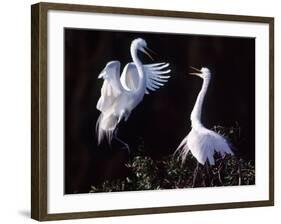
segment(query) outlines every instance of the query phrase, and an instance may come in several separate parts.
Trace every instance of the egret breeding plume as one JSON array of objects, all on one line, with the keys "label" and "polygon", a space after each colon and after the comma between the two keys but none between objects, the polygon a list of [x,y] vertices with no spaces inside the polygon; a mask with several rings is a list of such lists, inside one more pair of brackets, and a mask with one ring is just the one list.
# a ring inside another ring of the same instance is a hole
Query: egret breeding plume
[{"label": "egret breeding plume", "polygon": [[101,90],[101,95],[97,103],[97,108],[101,113],[97,121],[96,128],[98,143],[99,145],[104,138],[106,138],[110,144],[113,138],[124,145],[129,152],[129,146],[119,138],[117,136],[117,131],[118,125],[122,120],[127,121],[132,111],[142,100],[145,94],[149,94],[149,91],[155,91],[165,84],[171,76],[165,75],[171,71],[166,68],[170,65],[166,63],[143,64],[137,55],[139,51],[144,53],[152,59],[151,55],[147,52],[148,49],[146,41],[138,37],[137,39],[133,40],[130,47],[130,51],[133,62],[128,63],[124,68],[120,78],[120,61],[109,61],[98,77],[99,78],[103,78],[104,80]]},{"label": "egret breeding plume", "polygon": [[211,78],[211,73],[208,68],[202,67],[201,70],[191,67],[191,68],[197,72],[190,73],[191,75],[195,75],[203,79],[202,87],[198,95],[193,109],[190,116],[191,124],[192,129],[186,137],[182,141],[175,152],[175,154],[178,154],[183,164],[186,159],[189,152],[197,159],[197,165],[196,172],[194,177],[195,179],[197,174],[199,163],[205,166],[208,162],[212,165],[216,164],[215,163],[214,156],[215,152],[217,152],[224,156],[227,154],[233,155],[230,145],[224,137],[213,131],[208,129],[202,124],[201,119],[202,108],[204,100]]}]

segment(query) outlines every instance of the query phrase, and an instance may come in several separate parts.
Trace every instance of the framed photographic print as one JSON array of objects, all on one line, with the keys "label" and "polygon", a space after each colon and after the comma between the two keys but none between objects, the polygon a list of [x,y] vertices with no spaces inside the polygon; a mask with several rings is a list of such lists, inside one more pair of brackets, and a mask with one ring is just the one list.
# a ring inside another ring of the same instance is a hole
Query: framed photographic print
[{"label": "framed photographic print", "polygon": [[274,18],[171,11],[47,3],[32,4],[32,195],[31,217],[39,221],[50,220],[130,215],[265,206],[272,206],[274,202],[274,103]]}]

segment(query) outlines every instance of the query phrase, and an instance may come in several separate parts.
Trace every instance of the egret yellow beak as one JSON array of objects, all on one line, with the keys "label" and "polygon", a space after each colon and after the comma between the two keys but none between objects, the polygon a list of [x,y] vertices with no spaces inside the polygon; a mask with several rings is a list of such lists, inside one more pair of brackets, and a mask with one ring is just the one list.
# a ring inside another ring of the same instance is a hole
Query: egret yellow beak
[{"label": "egret yellow beak", "polygon": [[157,55],[157,53],[151,49],[147,47],[145,48],[150,52],[155,55]]},{"label": "egret yellow beak", "polygon": [[193,75],[199,76],[203,73],[202,72],[201,70],[191,66],[189,67],[195,71],[197,72],[192,72],[188,74]]},{"label": "egret yellow beak", "polygon": [[142,47],[144,48],[139,49],[144,53],[152,60],[154,60],[147,50],[152,51],[150,52],[154,52],[152,50],[146,47],[147,48]]}]

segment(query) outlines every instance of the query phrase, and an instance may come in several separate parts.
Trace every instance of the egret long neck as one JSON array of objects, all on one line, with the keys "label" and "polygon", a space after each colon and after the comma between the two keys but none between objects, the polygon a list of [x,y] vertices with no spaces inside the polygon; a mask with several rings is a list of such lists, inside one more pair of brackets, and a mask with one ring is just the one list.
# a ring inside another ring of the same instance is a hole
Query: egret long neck
[{"label": "egret long neck", "polygon": [[205,96],[207,91],[210,80],[209,78],[207,79],[203,79],[203,82],[202,87],[197,97],[196,102],[192,111],[190,119],[191,119],[191,123],[192,127],[201,126],[203,126],[201,122],[201,117],[202,109],[204,101]]},{"label": "egret long neck", "polygon": [[135,45],[131,45],[131,46],[130,50],[133,61],[135,64],[136,65],[139,77],[139,83],[138,87],[135,92],[138,94],[143,94],[143,96],[145,91],[146,85],[146,81],[144,76],[144,72],[143,65],[139,58],[137,54],[138,49]]}]

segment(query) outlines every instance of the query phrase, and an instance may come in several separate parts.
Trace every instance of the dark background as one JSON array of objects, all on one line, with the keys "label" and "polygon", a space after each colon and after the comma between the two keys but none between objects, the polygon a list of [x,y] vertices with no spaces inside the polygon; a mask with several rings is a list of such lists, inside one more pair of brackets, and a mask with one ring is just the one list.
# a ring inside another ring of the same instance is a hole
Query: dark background
[{"label": "dark background", "polygon": [[[188,76],[189,66],[202,67],[208,67],[212,73],[212,77],[203,108],[202,119],[204,125],[208,128],[218,125],[229,127],[238,122],[241,129],[241,139],[235,146],[240,156],[246,159],[254,160],[255,154],[255,39],[247,38],[169,34],[106,31],[74,29],[66,28],[65,33],[65,148],[65,194],[89,192],[90,185],[99,183],[104,180],[127,176],[127,170],[124,164],[128,159],[128,154],[113,142],[112,149],[105,144],[98,146],[95,135],[95,123],[100,113],[96,108],[96,104],[100,95],[100,90],[104,80],[96,79],[108,61],[117,60],[121,61],[121,72],[125,64],[132,61],[130,54],[130,45],[132,40],[139,37],[145,39],[149,47],[158,54],[154,55],[155,62],[169,62],[172,70],[171,77],[166,85],[157,91],[145,96],[143,100],[133,111],[128,121],[120,124],[119,137],[130,145],[131,150],[135,149],[142,139],[144,141],[145,149],[152,158],[159,159],[164,156],[173,153],[181,141],[190,132],[190,124],[189,117],[202,83],[200,77]],[[146,55],[138,54],[144,63],[153,63]]]}]

